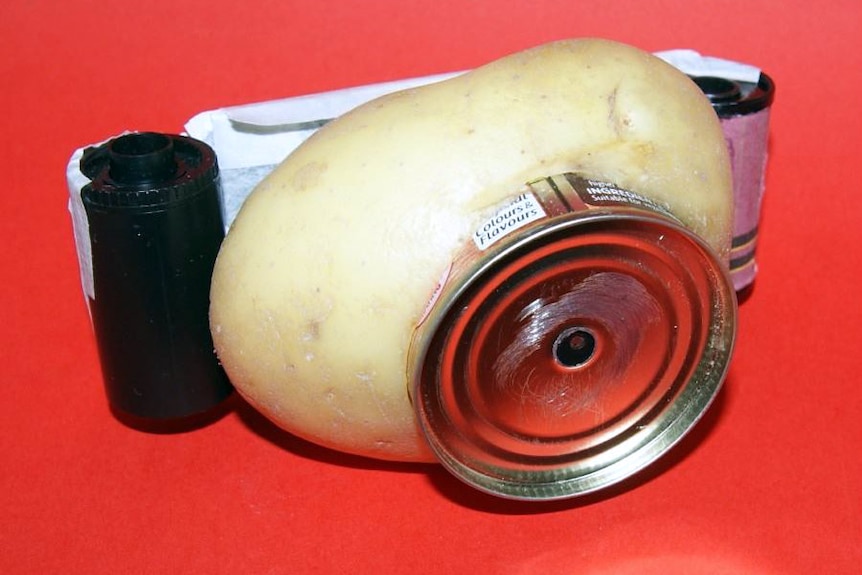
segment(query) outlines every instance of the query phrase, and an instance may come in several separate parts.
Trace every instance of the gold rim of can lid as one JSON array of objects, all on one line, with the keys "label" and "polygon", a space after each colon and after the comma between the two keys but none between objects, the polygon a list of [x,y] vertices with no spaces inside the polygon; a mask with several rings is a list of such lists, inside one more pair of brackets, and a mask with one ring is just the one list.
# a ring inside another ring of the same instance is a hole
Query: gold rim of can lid
[{"label": "gold rim of can lid", "polygon": [[725,377],[736,333],[737,302],[726,268],[700,238],[669,218],[640,211],[586,213],[556,221],[513,240],[508,246],[479,264],[447,297],[427,327],[431,334],[416,360],[411,395],[421,428],[439,461],[458,478],[483,491],[514,499],[560,499],[597,491],[633,475],[668,451],[698,420],[715,397]]}]

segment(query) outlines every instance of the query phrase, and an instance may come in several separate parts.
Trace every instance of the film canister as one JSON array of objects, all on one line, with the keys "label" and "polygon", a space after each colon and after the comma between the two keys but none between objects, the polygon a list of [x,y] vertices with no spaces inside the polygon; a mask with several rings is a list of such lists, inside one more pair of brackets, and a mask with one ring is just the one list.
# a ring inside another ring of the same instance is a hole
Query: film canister
[{"label": "film canister", "polygon": [[196,420],[213,411],[233,390],[214,353],[208,320],[210,282],[215,259],[225,232],[217,161],[213,150],[204,143],[188,137],[149,132],[125,134],[83,151],[79,170],[90,181],[80,190],[89,238],[92,291],[87,294],[107,395],[111,408],[120,420],[135,427]]},{"label": "film canister", "polygon": [[765,184],[765,174],[768,152],[769,115],[775,92],[775,84],[769,76],[761,72],[757,82],[743,82],[715,76],[691,76],[694,81],[709,99],[721,122],[728,148],[732,167],[734,195],[734,218],[732,247],[730,265],[731,275],[735,289],[740,292],[751,286],[757,274],[755,255]]}]

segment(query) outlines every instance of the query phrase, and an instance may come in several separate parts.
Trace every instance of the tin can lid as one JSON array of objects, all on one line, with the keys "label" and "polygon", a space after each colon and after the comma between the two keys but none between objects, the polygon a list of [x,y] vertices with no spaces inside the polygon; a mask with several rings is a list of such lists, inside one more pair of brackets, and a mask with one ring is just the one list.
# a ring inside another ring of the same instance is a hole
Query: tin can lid
[{"label": "tin can lid", "polygon": [[560,499],[600,490],[636,473],[670,449],[702,416],[723,383],[735,338],[737,303],[726,269],[704,242],[670,218],[641,212],[592,213],[555,221],[513,242],[491,260],[484,262],[444,302],[412,378],[412,400],[425,437],[444,467],[469,484],[490,493],[516,499]]}]

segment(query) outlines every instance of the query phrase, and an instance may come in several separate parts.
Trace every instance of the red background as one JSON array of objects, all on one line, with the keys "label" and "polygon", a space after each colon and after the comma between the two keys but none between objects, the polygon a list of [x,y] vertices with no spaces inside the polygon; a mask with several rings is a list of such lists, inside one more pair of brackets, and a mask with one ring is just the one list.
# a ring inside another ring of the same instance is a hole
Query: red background
[{"label": "red background", "polygon": [[[862,562],[862,309],[858,297],[862,231],[862,145],[862,5],[857,1],[724,1],[494,0],[453,1],[159,0],[136,2],[11,0],[0,6],[0,108],[2,112],[0,220],[0,326],[0,411],[0,573],[505,573],[859,573]],[[64,176],[65,163],[75,148],[132,129],[176,132],[197,111],[366,83],[469,68],[507,53],[552,39],[586,35],[613,38],[650,50],[684,47],[759,65],[775,79],[778,89],[772,118],[771,151],[756,288],[741,308],[739,343],[728,382],[705,419],[672,454],[638,478],[599,496],[546,505],[507,502],[473,492],[435,466],[397,466],[331,453],[279,432],[239,402],[214,425],[183,435],[145,434],[122,426],[107,409],[94,342],[79,282]]]}]

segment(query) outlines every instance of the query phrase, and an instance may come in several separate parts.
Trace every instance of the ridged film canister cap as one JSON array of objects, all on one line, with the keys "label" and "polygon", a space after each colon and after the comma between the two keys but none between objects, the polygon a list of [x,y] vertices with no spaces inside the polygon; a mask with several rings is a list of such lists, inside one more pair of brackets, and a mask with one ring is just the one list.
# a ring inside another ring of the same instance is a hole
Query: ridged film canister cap
[{"label": "ridged film canister cap", "polygon": [[98,147],[88,149],[81,160],[81,171],[93,182],[82,190],[85,201],[98,205],[120,207],[141,207],[167,204],[185,199],[213,185],[218,175],[218,166],[213,150],[203,142],[184,136],[147,132],[119,136]]}]

